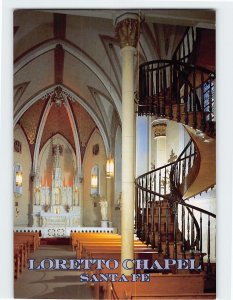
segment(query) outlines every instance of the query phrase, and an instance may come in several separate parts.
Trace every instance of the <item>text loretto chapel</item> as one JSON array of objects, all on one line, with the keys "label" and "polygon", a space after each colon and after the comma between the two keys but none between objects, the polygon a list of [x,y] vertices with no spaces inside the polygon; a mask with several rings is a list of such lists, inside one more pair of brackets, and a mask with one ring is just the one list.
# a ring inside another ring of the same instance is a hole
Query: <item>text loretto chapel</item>
[{"label": "text loretto chapel", "polygon": [[206,9],[90,10],[70,10],[16,9],[13,16],[14,36],[14,164],[13,168],[14,216],[14,294],[16,298],[76,299],[216,299],[216,134],[215,11]]}]

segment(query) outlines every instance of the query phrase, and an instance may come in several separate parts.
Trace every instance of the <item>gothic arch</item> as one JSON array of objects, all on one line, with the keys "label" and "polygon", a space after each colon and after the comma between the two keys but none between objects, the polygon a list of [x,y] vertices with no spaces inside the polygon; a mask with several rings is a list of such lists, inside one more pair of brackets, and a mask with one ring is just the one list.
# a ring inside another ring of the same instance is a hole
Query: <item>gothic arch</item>
[{"label": "gothic arch", "polygon": [[[72,91],[67,87],[63,85],[61,85],[65,93],[71,96],[72,100],[77,101],[90,115],[93,119],[99,129],[100,132],[103,140],[106,152],[107,154],[109,151],[109,141],[108,136],[104,127],[100,119],[96,115],[94,111],[86,102],[86,101]],[[28,101],[21,109],[22,110],[18,111],[14,119],[14,126],[16,125],[20,118],[27,109],[37,101],[42,98],[45,98],[51,94],[57,86],[58,85],[54,85],[54,86],[48,88],[42,91],[33,98]],[[70,108],[69,108],[68,115],[73,116],[72,112]],[[74,117],[71,117],[71,122],[73,118]],[[79,151],[77,152],[80,152],[80,148],[79,146]],[[48,104],[51,101],[49,100]],[[66,101],[67,105],[68,101]],[[49,106],[48,109],[49,111]],[[37,153],[38,155],[38,150]],[[81,161],[80,164],[81,166]]]},{"label": "gothic arch", "polygon": [[70,42],[66,40],[58,39],[54,39],[52,40],[48,40],[43,42],[21,56],[15,61],[14,68],[14,74],[15,74],[26,65],[38,57],[50,51],[55,49],[57,44],[61,44],[63,46],[64,50],[80,61],[85,65],[92,71],[95,73],[95,74],[103,84],[111,96],[115,104],[117,110],[121,119],[121,102],[120,97],[116,89],[113,84],[104,71],[96,62],[77,46]]}]

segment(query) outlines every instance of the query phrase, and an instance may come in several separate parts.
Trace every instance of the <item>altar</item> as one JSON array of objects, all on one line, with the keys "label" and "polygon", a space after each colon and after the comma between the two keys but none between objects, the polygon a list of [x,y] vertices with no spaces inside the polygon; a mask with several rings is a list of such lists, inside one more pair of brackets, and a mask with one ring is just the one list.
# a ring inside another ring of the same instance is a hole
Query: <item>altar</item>
[{"label": "altar", "polygon": [[27,227],[15,226],[14,228],[14,232],[39,232],[40,237],[43,238],[66,238],[70,237],[71,233],[75,232],[86,233],[117,233],[117,229],[112,227],[106,227],[108,228],[100,227],[66,227],[58,226],[54,227],[50,226],[46,227]]},{"label": "altar", "polygon": [[80,211],[78,206],[74,211],[67,213],[69,212],[63,213],[54,213],[41,211],[33,214],[33,226],[36,227],[67,227],[80,226]]},{"label": "altar", "polygon": [[79,194],[78,181],[76,176],[73,180],[73,184],[71,185],[64,184],[64,179],[60,161],[60,145],[56,145],[55,147],[54,164],[52,178],[51,182],[52,182],[51,186],[48,186],[47,183],[43,186],[40,179],[39,173],[36,175],[34,183],[34,192],[32,214],[32,227],[68,227],[79,226],[81,225],[79,199]]}]

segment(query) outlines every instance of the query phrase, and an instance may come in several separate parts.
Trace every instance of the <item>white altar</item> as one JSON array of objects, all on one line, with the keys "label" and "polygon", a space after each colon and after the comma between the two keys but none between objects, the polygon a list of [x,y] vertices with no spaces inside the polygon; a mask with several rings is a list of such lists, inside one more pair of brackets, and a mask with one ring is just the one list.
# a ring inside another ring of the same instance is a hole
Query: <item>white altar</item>
[{"label": "white altar", "polygon": [[80,212],[79,207],[77,207],[71,212],[58,213],[46,212],[43,211],[39,212],[33,214],[33,226],[38,227],[61,227],[67,227],[80,226]]},{"label": "white altar", "polygon": [[32,227],[65,227],[80,226],[80,215],[79,196],[78,181],[76,176],[73,180],[73,186],[65,186],[63,179],[61,166],[60,161],[60,152],[59,145],[56,145],[55,152],[54,165],[52,177],[52,186],[50,187],[46,184],[45,186],[41,186],[39,171],[36,175],[34,183],[34,192],[33,207],[32,216],[33,222]]},{"label": "white altar", "polygon": [[117,233],[117,229],[112,227],[102,228],[104,227],[62,227],[58,226],[54,227],[27,227],[15,226],[14,228],[14,232],[39,232],[41,238],[48,238],[59,237],[63,238],[66,237],[70,237],[71,232],[98,233]]}]

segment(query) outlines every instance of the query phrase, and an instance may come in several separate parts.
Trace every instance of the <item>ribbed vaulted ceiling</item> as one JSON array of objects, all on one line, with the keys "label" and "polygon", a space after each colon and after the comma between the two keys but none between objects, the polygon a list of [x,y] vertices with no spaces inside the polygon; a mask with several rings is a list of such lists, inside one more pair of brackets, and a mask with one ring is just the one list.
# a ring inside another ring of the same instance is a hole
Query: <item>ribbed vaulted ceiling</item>
[{"label": "ribbed vaulted ceiling", "polygon": [[[89,11],[59,11],[15,10],[14,15],[14,108],[15,124],[19,123],[28,139],[33,158],[34,147],[38,140],[40,149],[53,134],[59,133],[65,137],[75,150],[76,139],[79,139],[79,145],[85,147],[93,131],[97,126],[104,140],[106,150],[111,149],[112,131],[112,118],[120,124],[121,114],[121,59],[120,48],[114,30],[114,16],[117,12],[100,10],[95,12]],[[180,13],[161,11],[162,20],[158,14],[157,10],[144,11],[144,21],[141,25],[140,40],[138,46],[140,63],[152,59],[170,59],[185,30],[186,26],[205,22],[211,22],[212,14],[203,15],[201,20],[198,13],[193,12],[193,20],[189,15],[188,11]],[[62,89],[63,102],[59,108],[52,99],[55,90],[59,85]],[[138,63],[135,58],[135,78],[137,78],[137,69]],[[51,106],[46,108],[47,104]]]}]

